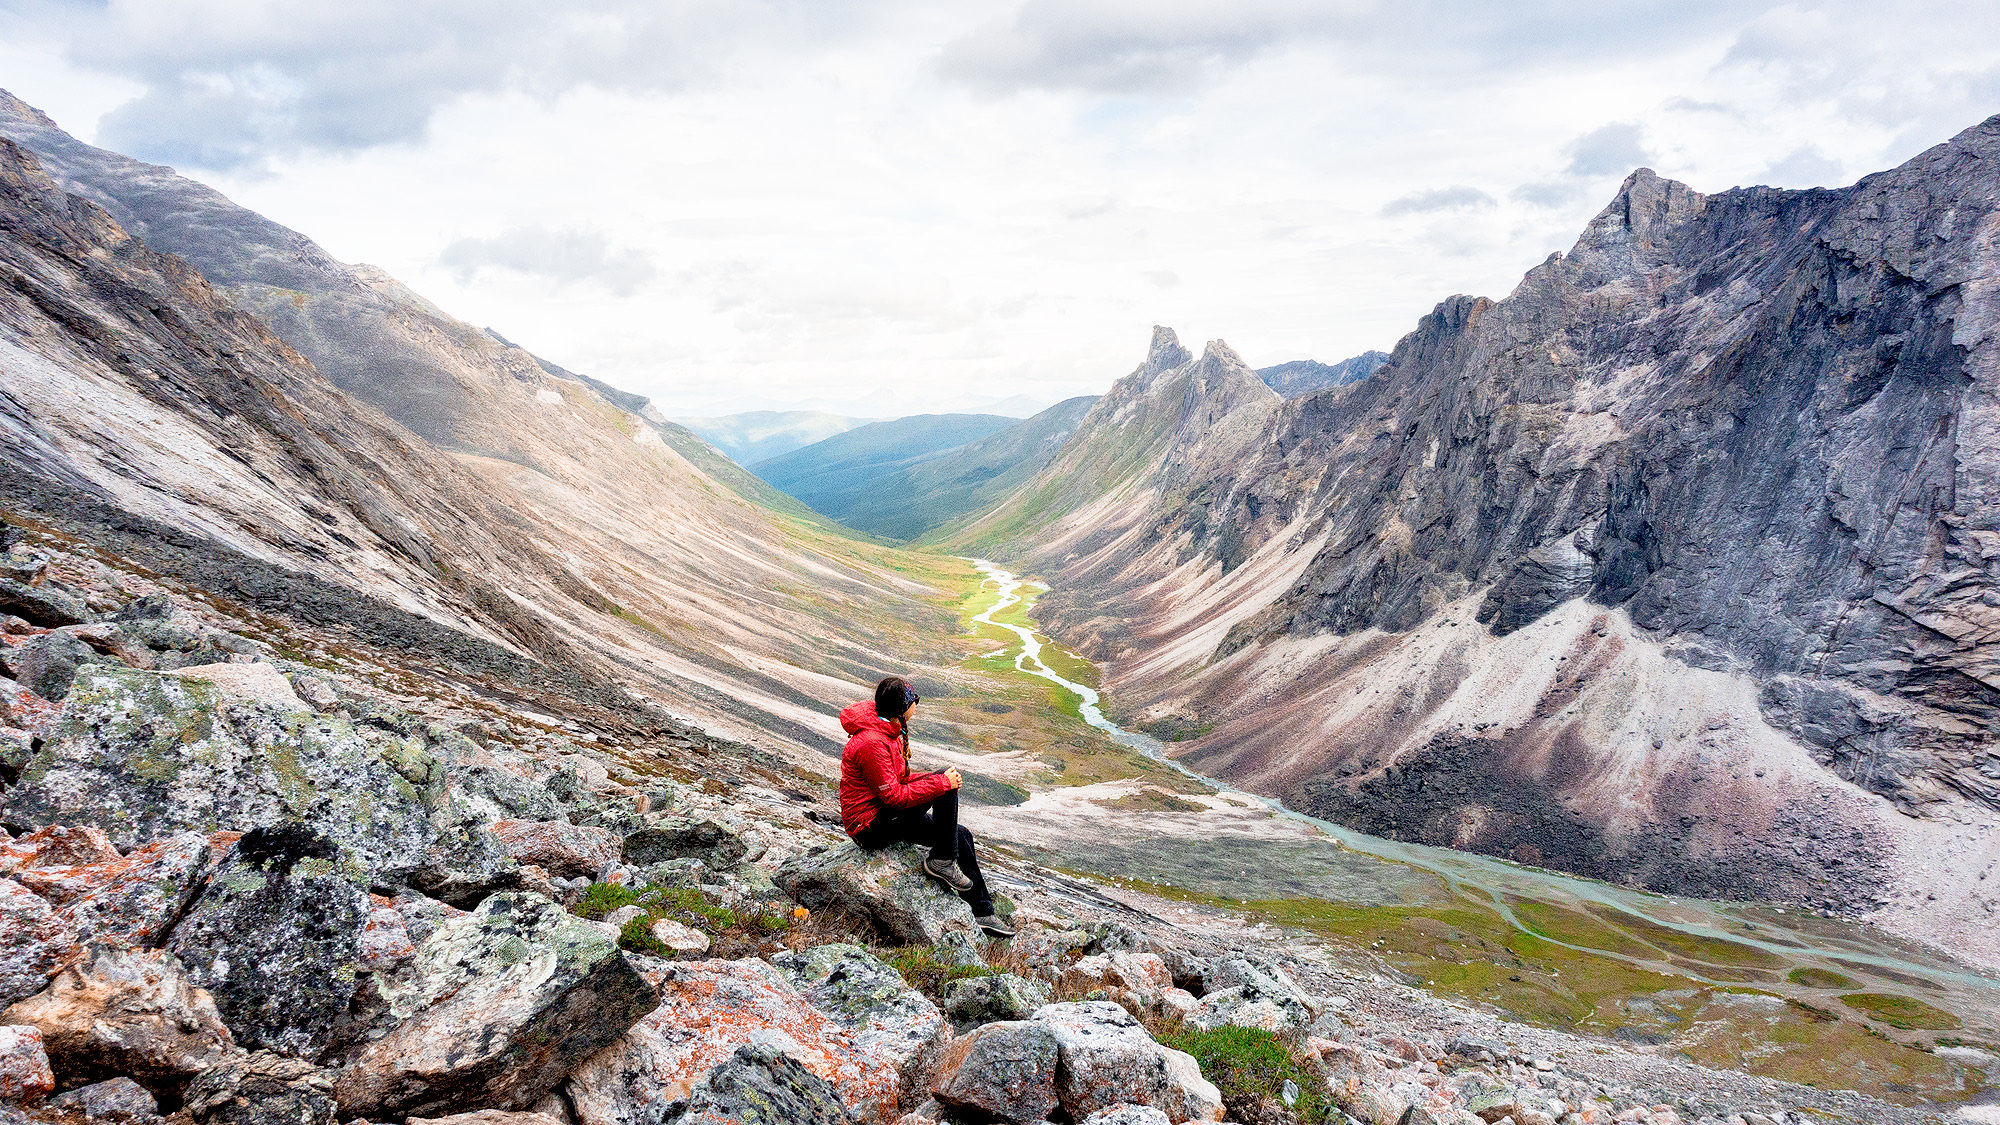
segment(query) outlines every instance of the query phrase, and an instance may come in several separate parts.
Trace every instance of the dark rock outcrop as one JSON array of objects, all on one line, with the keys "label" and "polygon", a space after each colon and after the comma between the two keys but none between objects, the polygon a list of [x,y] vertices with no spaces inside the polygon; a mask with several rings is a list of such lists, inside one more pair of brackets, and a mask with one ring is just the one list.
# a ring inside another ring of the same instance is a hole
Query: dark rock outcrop
[{"label": "dark rock outcrop", "polygon": [[672,1125],[763,1125],[770,1122],[786,1122],[798,1125],[851,1125],[851,1118],[831,1085],[775,1046],[751,1045],[738,1048],[732,1057],[714,1068],[691,1092],[687,1107]]},{"label": "dark rock outcrop", "polygon": [[192,983],[211,992],[237,1045],[311,1060],[330,1044],[334,1028],[353,994],[360,951],[360,933],[368,911],[367,883],[359,866],[335,842],[300,824],[250,830],[234,845],[185,919],[174,928],[167,948],[180,958]]}]

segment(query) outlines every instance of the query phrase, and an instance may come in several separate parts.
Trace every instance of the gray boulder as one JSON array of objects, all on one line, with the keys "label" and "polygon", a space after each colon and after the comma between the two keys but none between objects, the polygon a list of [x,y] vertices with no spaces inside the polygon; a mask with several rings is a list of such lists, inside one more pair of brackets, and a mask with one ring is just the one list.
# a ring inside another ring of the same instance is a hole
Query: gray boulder
[{"label": "gray boulder", "polygon": [[101,660],[95,648],[74,636],[59,631],[34,636],[10,649],[2,647],[7,671],[21,686],[48,700],[61,701],[70,689],[79,668]]},{"label": "gray boulder", "polygon": [[1002,973],[994,976],[968,978],[953,983],[945,999],[944,1013],[957,1031],[962,1032],[987,1023],[1029,1019],[1035,1011],[1050,1002],[1049,990],[1045,984],[1010,973]]},{"label": "gray boulder", "polygon": [[1191,1022],[1205,1031],[1228,1025],[1257,1027],[1280,1032],[1310,1027],[1324,1005],[1304,992],[1280,966],[1265,958],[1232,953],[1216,959],[1203,977],[1204,996]]},{"label": "gray boulder", "polygon": [[970,908],[960,898],[942,889],[919,871],[925,851],[913,846],[894,846],[870,852],[847,842],[816,854],[798,857],[782,865],[774,881],[792,899],[814,911],[870,924],[887,938],[903,944],[948,945],[947,935],[975,940],[976,928]]},{"label": "gray boulder", "polygon": [[697,858],[714,871],[725,869],[741,862],[749,848],[735,831],[715,821],[672,816],[654,817],[649,826],[626,835],[624,846],[624,862],[637,868],[679,859]]},{"label": "gray boulder", "polygon": [[89,1122],[110,1125],[145,1125],[160,1116],[158,1103],[153,1094],[130,1078],[122,1076],[74,1089],[50,1101],[50,1109],[80,1117]]},{"label": "gray boulder", "polygon": [[1026,1123],[1042,1120],[1060,1104],[1056,1086],[1060,1047],[1056,1034],[1048,1025],[1031,1021],[992,1022],[952,1042],[946,1049],[931,1080],[930,1093],[942,1104],[979,1119]]},{"label": "gray boulder", "polygon": [[10,614],[42,627],[56,627],[93,621],[95,617],[79,598],[46,586],[33,586],[8,578],[0,578],[0,614]]},{"label": "gray boulder", "polygon": [[89,665],[82,671],[41,751],[25,765],[3,808],[10,822],[26,824],[92,824],[104,829],[119,847],[129,849],[176,831],[238,831],[290,822],[305,824],[342,846],[375,883],[399,883],[433,860],[436,845],[465,837],[466,828],[451,819],[443,769],[415,742],[327,715],[244,700],[203,680]]},{"label": "gray boulder", "polygon": [[1128,1011],[1113,1002],[1054,1003],[1039,1010],[1034,1018],[1054,1031],[1060,1050],[1055,1088],[1063,1108],[1072,1119],[1081,1119],[1099,1110],[1122,1104],[1149,1105],[1164,1112],[1172,1122],[1221,1120],[1224,1109],[1218,1089],[1203,1077],[1193,1057],[1158,1044]]},{"label": "gray boulder", "polygon": [[856,1049],[907,1080],[913,1077],[927,1053],[946,1033],[946,1021],[932,1002],[909,986],[898,971],[863,948],[852,944],[834,944],[772,956],[771,963],[816,1009],[847,1030]]},{"label": "gray boulder", "polygon": [[658,1005],[658,991],[629,964],[611,937],[544,898],[503,892],[487,898],[476,910],[443,922],[419,947],[409,968],[381,988],[394,1024],[390,1031],[362,1047],[337,1075],[335,1090],[343,1115],[437,1115],[481,1108],[520,1109],[530,1108],[585,1059],[617,1039]]},{"label": "gray boulder", "polygon": [[305,1058],[316,1057],[329,1044],[335,1024],[347,1009],[355,987],[361,932],[369,911],[366,882],[358,866],[333,842],[303,825],[250,830],[231,849],[185,919],[174,928],[167,947],[181,959],[193,984],[209,990],[239,1046]]},{"label": "gray boulder", "polygon": [[246,1055],[235,1055],[202,1072],[188,1087],[185,1109],[199,1125],[334,1125],[337,1110],[328,1073],[305,1061],[261,1051]]},{"label": "gray boulder", "polygon": [[832,1086],[775,1046],[759,1044],[739,1047],[730,1058],[714,1068],[691,1092],[686,1110],[677,1118],[674,1125],[851,1125],[852,1120]]}]

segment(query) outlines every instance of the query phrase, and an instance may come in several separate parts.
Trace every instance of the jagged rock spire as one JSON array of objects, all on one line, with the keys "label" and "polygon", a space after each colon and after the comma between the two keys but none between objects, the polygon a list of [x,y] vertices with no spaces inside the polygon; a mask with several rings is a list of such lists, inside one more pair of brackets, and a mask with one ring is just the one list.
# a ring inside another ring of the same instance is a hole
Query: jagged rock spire
[{"label": "jagged rock spire", "polygon": [[1193,357],[1181,344],[1176,333],[1170,328],[1156,325],[1153,329],[1148,356],[1141,369],[1149,374],[1158,374],[1186,363]]}]

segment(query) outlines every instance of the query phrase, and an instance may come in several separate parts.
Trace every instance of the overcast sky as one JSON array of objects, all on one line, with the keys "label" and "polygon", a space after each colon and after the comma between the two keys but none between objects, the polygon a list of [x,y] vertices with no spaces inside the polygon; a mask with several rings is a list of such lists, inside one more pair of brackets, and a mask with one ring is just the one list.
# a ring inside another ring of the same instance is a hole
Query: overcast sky
[{"label": "overcast sky", "polygon": [[891,0],[446,0],[123,0],[77,4],[0,0],[0,82],[85,140],[177,167],[317,240],[342,259],[379,264],[456,316],[492,327],[554,361],[653,397],[672,415],[800,406],[874,417],[967,407],[1021,393],[1046,402],[1103,389],[1140,360],[1151,324],[1174,325],[1190,345],[1223,337],[1255,365],[1389,348],[1450,293],[1502,296],[1549,251],[1566,249],[1631,168],[1643,164],[1709,192],[1743,184],[1839,185],[1906,159],[2000,109],[2000,3],[1838,3],[1345,0],[1055,0],[978,4]]}]

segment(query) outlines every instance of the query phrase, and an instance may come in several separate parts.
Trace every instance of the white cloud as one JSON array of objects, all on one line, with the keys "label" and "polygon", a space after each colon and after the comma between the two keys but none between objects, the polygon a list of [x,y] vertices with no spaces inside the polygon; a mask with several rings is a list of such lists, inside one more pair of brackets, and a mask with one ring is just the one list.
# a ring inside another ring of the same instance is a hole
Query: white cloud
[{"label": "white cloud", "polygon": [[1565,249],[1635,163],[1708,191],[1754,183],[1836,183],[1901,161],[2000,108],[2000,0],[1954,5],[1538,0],[1509,5],[1375,0],[1040,0],[1002,5],[904,0],[619,0],[308,4],[303,0],[0,0],[0,81],[84,137],[177,163],[348,260],[378,263],[459,317],[497,329],[554,361],[655,397],[674,414],[799,405],[841,410],[878,391],[923,410],[1021,392],[1049,401],[1102,389],[1137,362],[1152,324],[1174,324],[1186,339],[1226,338],[1255,364],[1388,348],[1449,293],[1503,294],[1552,250]]},{"label": "white cloud", "polygon": [[1425,214],[1444,211],[1495,207],[1496,201],[1487,192],[1468,186],[1460,185],[1451,187],[1427,189],[1398,197],[1382,207],[1381,214],[1386,217],[1415,214]]},{"label": "white cloud", "polygon": [[462,284],[470,284],[485,271],[504,271],[560,283],[595,282],[618,296],[629,296],[657,274],[652,262],[644,253],[629,249],[613,249],[603,233],[579,229],[553,230],[536,226],[514,228],[491,237],[463,236],[444,246],[437,263],[452,271]]}]

